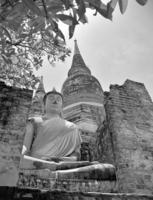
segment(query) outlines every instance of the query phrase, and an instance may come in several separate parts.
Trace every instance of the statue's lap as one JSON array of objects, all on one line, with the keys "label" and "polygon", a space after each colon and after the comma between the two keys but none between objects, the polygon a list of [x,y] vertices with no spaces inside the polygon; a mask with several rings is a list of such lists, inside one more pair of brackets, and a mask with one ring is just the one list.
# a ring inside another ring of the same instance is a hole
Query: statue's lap
[{"label": "statue's lap", "polygon": [[[104,164],[96,162],[77,162],[73,163],[69,162],[68,163],[64,162],[54,163],[56,162],[42,161],[45,163],[50,164],[50,169],[36,169],[33,164],[33,157],[31,160],[31,158],[27,156],[24,160],[21,167],[20,172],[20,176],[18,184],[21,187],[35,187],[31,185],[33,185],[37,188],[41,187],[43,188],[54,189],[58,189],[65,186],[62,185],[65,184],[67,189],[72,191],[81,190],[81,188],[86,188],[87,191],[99,190],[105,192],[111,192],[114,187],[115,182],[116,184],[116,179],[115,168],[113,165],[109,164]],[[34,158],[35,162],[36,161],[40,160]],[[70,187],[73,185],[73,188]],[[74,167],[77,166],[76,168]],[[62,170],[59,169],[64,169]]]}]

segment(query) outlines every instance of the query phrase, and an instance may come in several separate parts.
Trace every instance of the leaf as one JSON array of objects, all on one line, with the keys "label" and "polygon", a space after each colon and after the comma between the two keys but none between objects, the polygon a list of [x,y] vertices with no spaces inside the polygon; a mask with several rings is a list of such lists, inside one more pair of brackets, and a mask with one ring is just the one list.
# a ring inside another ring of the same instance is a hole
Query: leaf
[{"label": "leaf", "polygon": [[[40,17],[38,17],[34,19],[29,22],[30,27],[35,27],[33,28],[37,31],[44,27],[45,25],[44,18],[43,18],[39,16]],[[33,31],[34,31],[34,30],[33,29]]]},{"label": "leaf", "polygon": [[93,8],[97,9],[95,10],[104,17],[106,18],[110,18],[108,16],[108,7],[103,3],[99,0],[84,0],[89,3],[91,10]]},{"label": "leaf", "polygon": [[45,31],[45,36],[46,34],[49,38],[53,38],[53,34],[51,26],[49,26]]},{"label": "leaf", "polygon": [[69,38],[70,40],[73,36],[75,28],[75,25],[71,25],[73,26],[69,26]]},{"label": "leaf", "polygon": [[90,6],[89,2],[84,2],[86,8],[90,8]]},{"label": "leaf", "polygon": [[19,37],[21,38],[25,38],[29,36],[29,34],[24,33],[20,33]]},{"label": "leaf", "polygon": [[70,26],[72,26],[74,23],[75,25],[78,24],[77,20],[71,16],[63,14],[59,14],[55,16],[57,17],[64,23]]},{"label": "leaf", "polygon": [[128,3],[128,0],[119,0],[119,7],[122,14],[124,14],[125,10],[126,11]]},{"label": "leaf", "polygon": [[3,54],[1,55],[5,63],[6,62],[8,64],[9,64],[13,63],[11,61],[6,55]]},{"label": "leaf", "polygon": [[16,32],[20,29],[22,21],[22,18],[18,18],[20,17],[16,18],[12,20],[8,20],[7,24],[9,28]]},{"label": "leaf", "polygon": [[23,16],[26,12],[26,10],[22,3],[17,3],[9,12],[7,18],[7,20],[13,20],[15,18],[22,18]]},{"label": "leaf", "polygon": [[84,0],[90,4],[90,7],[93,6],[97,8],[100,7],[101,3],[101,1],[99,0]]},{"label": "leaf", "polygon": [[8,52],[4,54],[8,57],[6,58],[9,58],[14,55],[15,55],[15,49],[12,49]]},{"label": "leaf", "polygon": [[53,20],[51,20],[51,25],[54,32],[57,33],[58,31],[58,24]]},{"label": "leaf", "polygon": [[144,5],[146,4],[148,0],[136,0],[139,4],[143,6]]},{"label": "leaf", "polygon": [[33,0],[22,0],[23,5],[25,6],[33,12],[33,13],[38,15],[39,16],[43,16],[43,15],[41,11],[34,2]]},{"label": "leaf", "polygon": [[69,0],[61,0],[65,6],[66,10],[68,10],[72,5]]},{"label": "leaf", "polygon": [[107,17],[108,19],[112,19],[112,14],[117,4],[118,0],[111,0],[107,5]]},{"label": "leaf", "polygon": [[0,27],[3,31],[4,29],[4,33],[5,32],[7,36],[10,40],[12,43],[12,39],[11,36],[9,32],[5,27],[1,26]]},{"label": "leaf", "polygon": [[111,0],[109,3],[113,10],[114,9],[115,9],[116,6],[118,1],[120,0]]},{"label": "leaf", "polygon": [[2,35],[0,42],[1,46],[2,45],[1,51],[2,53],[5,48],[6,46],[6,41],[4,37]]},{"label": "leaf", "polygon": [[86,9],[85,4],[83,0],[76,0],[76,2],[78,5],[78,10],[79,20],[83,17],[86,11]]},{"label": "leaf", "polygon": [[59,29],[58,28],[57,36],[61,37],[65,43],[65,37],[61,30]]},{"label": "leaf", "polygon": [[77,9],[76,8],[72,8],[73,13],[73,17],[77,22]]},{"label": "leaf", "polygon": [[86,15],[82,16],[82,17],[79,21],[83,23],[83,24],[88,23],[88,19]]},{"label": "leaf", "polygon": [[55,14],[56,13],[63,10],[64,7],[61,5],[52,5],[47,8],[48,13],[51,12]]}]

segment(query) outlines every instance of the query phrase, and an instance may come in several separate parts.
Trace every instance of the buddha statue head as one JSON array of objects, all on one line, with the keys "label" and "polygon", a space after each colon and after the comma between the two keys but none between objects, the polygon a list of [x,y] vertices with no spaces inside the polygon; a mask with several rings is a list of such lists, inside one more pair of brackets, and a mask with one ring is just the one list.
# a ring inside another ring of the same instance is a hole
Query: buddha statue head
[{"label": "buddha statue head", "polygon": [[59,114],[60,116],[62,115],[62,111],[63,99],[62,94],[56,91],[54,87],[53,90],[45,94],[44,99],[43,97],[44,109],[45,113],[48,112],[55,114]]}]

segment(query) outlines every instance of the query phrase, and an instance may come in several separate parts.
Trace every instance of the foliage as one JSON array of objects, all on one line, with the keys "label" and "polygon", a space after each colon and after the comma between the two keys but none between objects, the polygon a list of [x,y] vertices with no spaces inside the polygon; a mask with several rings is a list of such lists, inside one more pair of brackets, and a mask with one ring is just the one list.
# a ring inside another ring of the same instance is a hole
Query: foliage
[{"label": "foliage", "polygon": [[[0,7],[0,68],[1,72],[0,79],[7,80],[11,84],[20,86],[31,87],[33,88],[38,79],[33,72],[33,67],[38,70],[41,65],[42,67],[43,56],[47,54],[49,62],[53,62],[56,60],[64,60],[66,56],[70,54],[70,50],[66,48],[64,35],[59,27],[59,22],[62,22],[68,25],[69,33],[69,38],[72,38],[77,24],[87,22],[86,11],[88,9],[95,10],[94,16],[98,13],[107,19],[112,19],[112,14],[117,4],[119,4],[120,11],[123,14],[127,8],[128,0],[112,0],[105,4],[100,0],[1,0]],[[146,4],[147,0],[136,0],[139,4],[144,5]]]}]

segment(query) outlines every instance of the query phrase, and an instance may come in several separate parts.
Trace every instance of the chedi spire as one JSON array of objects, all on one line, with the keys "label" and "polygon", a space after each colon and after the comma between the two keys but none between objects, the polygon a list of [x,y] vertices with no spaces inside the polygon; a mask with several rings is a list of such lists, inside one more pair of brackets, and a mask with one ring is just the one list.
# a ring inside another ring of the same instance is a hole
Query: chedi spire
[{"label": "chedi spire", "polygon": [[80,54],[80,51],[78,47],[77,40],[75,38],[74,43],[74,55],[79,54]]},{"label": "chedi spire", "polygon": [[36,92],[37,93],[41,92],[45,94],[45,92],[43,80],[43,76],[41,76],[39,84],[37,89]]},{"label": "chedi spire", "polygon": [[74,41],[74,51],[72,63],[71,67],[68,73],[68,76],[72,76],[78,74],[87,74],[91,75],[91,73],[89,69],[86,65],[81,55],[77,42],[76,38]]}]

